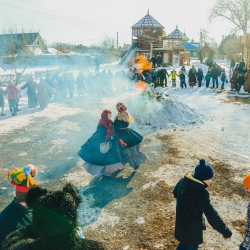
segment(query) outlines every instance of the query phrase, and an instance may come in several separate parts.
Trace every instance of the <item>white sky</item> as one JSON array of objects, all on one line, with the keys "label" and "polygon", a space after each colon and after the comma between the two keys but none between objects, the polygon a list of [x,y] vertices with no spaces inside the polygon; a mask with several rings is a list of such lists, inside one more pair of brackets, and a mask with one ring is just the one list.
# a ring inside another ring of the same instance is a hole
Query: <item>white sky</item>
[{"label": "white sky", "polygon": [[126,43],[131,43],[131,27],[138,21],[147,14],[148,8],[150,14],[165,27],[167,34],[173,31],[177,25],[182,32],[185,30],[187,36],[195,41],[199,41],[199,31],[202,27],[210,32],[210,36],[215,38],[219,44],[223,34],[228,35],[233,27],[230,23],[217,19],[212,24],[208,24],[208,12],[216,0],[174,0],[170,1],[166,0],[127,0],[125,1],[115,0],[43,0],[0,0],[0,34],[2,26],[7,26],[8,21],[16,24],[20,23],[25,27],[32,26],[34,31],[39,31],[44,40],[46,40],[48,44],[54,42],[63,42],[88,45],[96,44],[104,38],[105,34],[115,39],[118,31],[119,45]]}]

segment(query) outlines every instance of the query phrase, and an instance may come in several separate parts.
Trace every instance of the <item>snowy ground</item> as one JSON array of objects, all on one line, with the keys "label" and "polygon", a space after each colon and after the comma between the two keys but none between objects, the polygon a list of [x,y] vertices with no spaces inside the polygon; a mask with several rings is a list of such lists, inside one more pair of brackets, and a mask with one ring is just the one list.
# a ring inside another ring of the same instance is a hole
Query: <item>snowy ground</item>
[{"label": "snowy ground", "polygon": [[[33,163],[39,167],[40,173],[37,178],[38,182],[51,188],[60,187],[68,180],[78,187],[78,191],[82,197],[82,201],[79,211],[79,223],[83,228],[86,237],[102,241],[110,250],[125,249],[159,249],[174,250],[177,243],[174,239],[173,232],[175,213],[175,201],[172,195],[173,188],[177,181],[187,172],[192,172],[200,158],[204,158],[215,168],[215,176],[212,184],[209,188],[212,202],[219,213],[233,231],[233,238],[229,241],[224,241],[220,235],[209,227],[204,236],[204,243],[199,249],[206,250],[237,249],[242,239],[245,226],[243,220],[249,198],[243,189],[242,184],[243,177],[249,172],[250,148],[250,137],[248,133],[250,121],[250,104],[249,96],[241,95],[237,96],[229,93],[229,85],[224,91],[203,88],[175,89],[171,88],[161,89],[168,97],[160,102],[142,97],[139,92],[133,90],[126,93],[117,93],[104,96],[93,96],[77,97],[64,103],[51,103],[47,109],[28,109],[26,96],[22,98],[20,107],[21,111],[16,117],[12,117],[7,111],[7,117],[0,117],[0,156],[2,164],[0,174],[0,207],[2,208],[10,201],[13,194],[13,188],[4,180],[8,170],[22,164]],[[78,157],[76,153],[80,147],[94,132],[102,110],[106,108],[111,109],[115,115],[115,105],[119,100],[127,103],[129,110],[135,119],[135,123],[130,126],[144,135],[144,140],[141,146],[142,150],[149,156],[149,160],[135,172],[128,165],[116,178],[109,180],[91,176],[82,169],[82,162]]]}]

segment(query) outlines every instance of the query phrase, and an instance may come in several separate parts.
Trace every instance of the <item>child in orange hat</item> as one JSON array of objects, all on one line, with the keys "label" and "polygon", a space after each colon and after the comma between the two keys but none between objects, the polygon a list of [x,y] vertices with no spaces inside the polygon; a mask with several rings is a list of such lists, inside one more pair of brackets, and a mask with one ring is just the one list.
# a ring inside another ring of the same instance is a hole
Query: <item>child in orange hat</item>
[{"label": "child in orange hat", "polygon": [[[248,206],[246,218],[247,222],[247,227],[246,234],[244,240],[240,246],[240,250],[246,250],[250,249],[250,204],[249,202]],[[248,174],[244,179],[244,180],[243,184],[247,192],[250,193],[250,174]]]}]

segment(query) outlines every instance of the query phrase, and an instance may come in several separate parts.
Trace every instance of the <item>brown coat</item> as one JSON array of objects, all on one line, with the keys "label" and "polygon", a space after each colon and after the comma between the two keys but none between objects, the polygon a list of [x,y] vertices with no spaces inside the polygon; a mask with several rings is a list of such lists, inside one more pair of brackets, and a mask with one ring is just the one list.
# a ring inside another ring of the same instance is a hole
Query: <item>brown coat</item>
[{"label": "brown coat", "polygon": [[248,70],[245,74],[245,78],[244,91],[246,92],[250,92],[250,70]]}]

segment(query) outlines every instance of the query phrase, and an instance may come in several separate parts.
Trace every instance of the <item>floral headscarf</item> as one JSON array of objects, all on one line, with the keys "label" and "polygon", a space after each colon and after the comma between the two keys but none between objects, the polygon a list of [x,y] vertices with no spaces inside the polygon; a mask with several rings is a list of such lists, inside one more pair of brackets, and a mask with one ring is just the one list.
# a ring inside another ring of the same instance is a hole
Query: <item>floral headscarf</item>
[{"label": "floral headscarf", "polygon": [[127,110],[127,106],[122,102],[118,102],[116,106],[117,112],[118,110],[118,114],[115,118],[115,120],[120,120],[131,123],[132,122],[134,121],[133,117],[131,116]]}]

